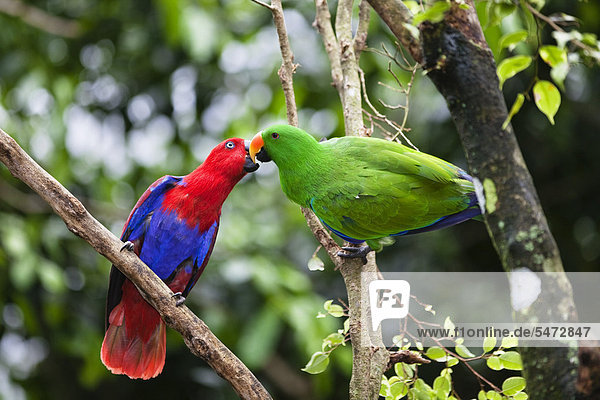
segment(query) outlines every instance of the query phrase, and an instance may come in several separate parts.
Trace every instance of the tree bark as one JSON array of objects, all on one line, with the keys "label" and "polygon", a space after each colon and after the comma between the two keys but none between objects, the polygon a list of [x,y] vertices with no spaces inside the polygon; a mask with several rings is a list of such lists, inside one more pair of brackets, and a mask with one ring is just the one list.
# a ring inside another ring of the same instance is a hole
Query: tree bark
[{"label": "tree bark", "polygon": [[[423,23],[421,27],[425,70],[445,99],[460,136],[471,171],[483,188],[485,196],[485,217],[487,228],[506,272],[521,268],[527,268],[535,272],[563,272],[562,261],[543,212],[531,177],[510,124],[504,131],[501,127],[508,114],[504,99],[500,90],[493,56],[484,38],[474,9],[464,10],[454,4],[440,24]],[[576,349],[565,347],[552,348],[520,347],[523,363],[523,374],[527,381],[530,399],[569,399],[575,397],[575,378],[578,366]],[[571,286],[563,273],[551,286],[542,288],[542,296],[532,307],[515,313],[515,320],[519,322],[576,322],[577,318]],[[556,299],[556,308],[538,308],[536,304],[547,304],[549,295]]]},{"label": "tree bark", "polygon": [[[422,55],[422,64],[431,80],[445,99],[463,145],[471,171],[485,194],[485,218],[487,229],[505,270],[509,272],[519,268],[527,268],[535,272],[564,272],[558,249],[544,215],[530,174],[523,158],[511,125],[503,130],[502,125],[507,117],[507,110],[498,80],[493,55],[484,38],[472,0],[468,0],[469,9],[464,9],[454,2],[442,21],[436,24],[427,22],[420,25],[421,52],[416,51],[414,44],[407,48],[417,61]],[[582,348],[580,355],[584,355],[577,385],[576,380],[579,365],[576,348],[555,348],[521,347],[521,352],[529,399],[572,399],[577,395],[583,398],[597,398],[598,385],[591,376],[600,369],[594,362],[600,360],[598,349]],[[542,299],[529,308],[516,313],[516,322],[576,322],[577,316],[570,283],[564,274],[554,274],[558,277],[542,290]],[[406,42],[401,34],[406,19],[390,20],[381,15],[402,44]],[[395,0],[368,0],[377,11],[398,7]],[[551,296],[556,307],[542,309],[535,304],[546,303]]]},{"label": "tree bark", "polygon": [[240,398],[260,400],[272,399],[266,390],[247,367],[212,333],[206,324],[195,315],[185,306],[177,306],[172,292],[161,279],[131,251],[121,251],[123,243],[94,218],[88,212],[80,201],[42,168],[6,133],[0,129],[0,161],[6,165],[11,174],[25,183],[42,197],[63,220],[69,230],[86,241],[99,253],[110,261],[134,283],[142,295],[160,314],[166,324],[180,333],[191,352],[205,361],[223,378],[229,382]]}]

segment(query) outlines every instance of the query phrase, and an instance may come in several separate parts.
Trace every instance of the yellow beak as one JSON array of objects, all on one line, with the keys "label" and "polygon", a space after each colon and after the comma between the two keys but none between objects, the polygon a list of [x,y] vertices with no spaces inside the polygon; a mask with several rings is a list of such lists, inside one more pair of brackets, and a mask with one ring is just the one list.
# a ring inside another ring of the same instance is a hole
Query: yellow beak
[{"label": "yellow beak", "polygon": [[256,162],[255,157],[258,152],[263,148],[264,144],[264,142],[262,136],[262,131],[256,134],[253,138],[250,144],[249,151],[249,155],[253,162]]}]

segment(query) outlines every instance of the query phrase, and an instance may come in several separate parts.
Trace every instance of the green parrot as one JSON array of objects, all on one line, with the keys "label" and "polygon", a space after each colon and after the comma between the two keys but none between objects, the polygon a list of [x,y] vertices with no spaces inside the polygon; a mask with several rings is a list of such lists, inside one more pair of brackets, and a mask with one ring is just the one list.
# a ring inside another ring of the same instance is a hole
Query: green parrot
[{"label": "green parrot", "polygon": [[343,239],[356,245],[366,242],[366,245],[346,247],[338,255],[345,257],[364,257],[370,250],[380,250],[379,239],[389,236],[400,236],[435,230],[456,224],[481,214],[474,187],[472,177],[458,167],[431,155],[414,150],[398,143],[382,139],[363,137],[342,137],[319,142],[307,132],[289,125],[274,125],[256,134],[250,145],[249,154],[253,161],[274,161],[278,167],[282,190],[290,200],[313,211],[323,224]]}]

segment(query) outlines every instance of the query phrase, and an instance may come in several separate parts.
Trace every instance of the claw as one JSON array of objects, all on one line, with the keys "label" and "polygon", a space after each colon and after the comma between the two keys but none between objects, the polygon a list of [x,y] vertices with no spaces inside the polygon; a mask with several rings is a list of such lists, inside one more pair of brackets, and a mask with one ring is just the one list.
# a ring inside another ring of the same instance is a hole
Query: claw
[{"label": "claw", "polygon": [[366,259],[367,254],[372,250],[369,245],[363,245],[358,247],[352,247],[348,246],[346,247],[342,247],[342,251],[340,251],[336,254],[340,257],[345,258],[361,258]]},{"label": "claw", "polygon": [[120,252],[121,252],[126,249],[126,250],[131,251],[135,250],[134,249],[134,244],[130,241],[126,241],[120,250]]},{"label": "claw", "polygon": [[180,306],[183,305],[186,299],[182,294],[182,292],[177,292],[172,295],[173,298],[176,298],[176,306]]}]

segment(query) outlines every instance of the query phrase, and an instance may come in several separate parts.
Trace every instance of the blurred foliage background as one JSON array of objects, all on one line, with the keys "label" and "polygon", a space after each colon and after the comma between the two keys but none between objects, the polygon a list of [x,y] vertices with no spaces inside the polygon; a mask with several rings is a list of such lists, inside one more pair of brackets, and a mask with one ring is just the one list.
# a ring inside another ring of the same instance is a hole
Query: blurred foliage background
[{"label": "blurred foliage background", "polygon": [[[285,107],[276,72],[280,64],[279,47],[269,11],[247,0],[39,0],[26,2],[0,0],[0,125],[39,163],[85,203],[90,212],[118,236],[134,202],[151,182],[165,174],[185,175],[204,159],[212,147],[227,136],[250,138],[257,130],[285,119]],[[110,264],[70,231],[42,200],[0,166],[0,397],[5,399],[236,398],[235,394],[205,363],[190,354],[178,334],[169,331],[166,369],[160,377],[145,383],[110,374],[100,362],[99,352],[104,330],[104,304]],[[299,371],[327,334],[341,327],[341,320],[315,318],[326,299],[345,298],[342,278],[327,261],[324,271],[309,272],[307,264],[317,246],[300,213],[281,193],[274,164],[265,164],[235,188],[224,207],[221,227],[213,256],[187,303],[229,348],[233,349],[278,399],[346,399],[351,360],[349,345],[337,350],[327,371],[314,377]],[[569,74],[555,127],[529,101],[512,121],[568,271],[597,271],[600,259],[600,156],[600,77],[599,70],[576,64]],[[287,27],[299,67],[294,79],[302,127],[318,136],[342,135],[340,104],[331,82],[328,62],[312,24],[315,6],[309,1],[290,1],[285,3]],[[401,239],[377,257],[383,271],[500,271],[501,267],[482,223],[468,222],[446,230]],[[466,168],[462,149],[443,100],[419,70],[411,95],[409,138],[421,149]],[[400,102],[397,92],[378,84],[394,85],[387,58],[369,50],[361,56],[371,98],[394,104]],[[549,1],[543,12],[561,11],[578,17],[586,32],[600,32],[600,4],[596,1]],[[395,48],[391,35],[373,13],[368,44],[375,49]],[[523,22],[513,15],[485,31],[498,60],[506,55],[496,49],[499,36]],[[505,83],[507,103],[531,84],[532,70]],[[475,379],[468,374],[458,384],[477,392]],[[10,4],[21,4],[26,12],[14,17]],[[536,45],[534,39],[516,50],[525,52]],[[549,75],[543,63],[538,62],[537,75]],[[546,31],[541,39],[552,42]],[[408,74],[395,71],[405,81]]]}]

